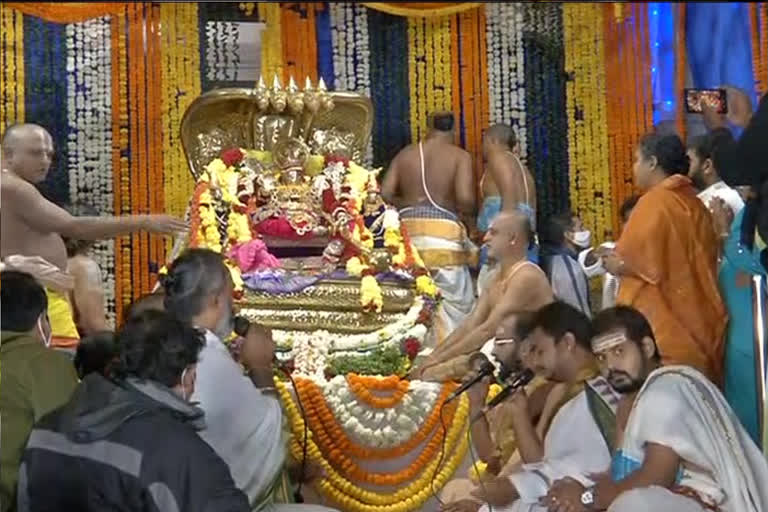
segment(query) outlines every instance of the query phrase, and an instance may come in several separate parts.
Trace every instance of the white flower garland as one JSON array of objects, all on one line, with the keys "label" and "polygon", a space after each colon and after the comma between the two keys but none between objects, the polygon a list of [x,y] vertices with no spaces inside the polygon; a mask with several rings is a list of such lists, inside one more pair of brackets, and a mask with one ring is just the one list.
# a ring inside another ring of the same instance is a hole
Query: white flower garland
[{"label": "white flower garland", "polygon": [[[370,55],[367,11],[365,7],[353,2],[329,2],[331,31],[333,48],[334,82],[335,90],[357,92],[371,97],[370,80]],[[372,160],[372,147],[369,143],[363,164],[370,167]]]},{"label": "white flower garland", "polygon": [[411,381],[407,392],[400,403],[393,407],[385,409],[376,409],[359,400],[355,393],[351,391],[345,376],[337,376],[329,381],[316,383],[322,388],[325,399],[338,423],[350,438],[366,447],[385,448],[393,448],[407,441],[420,429],[433,409],[441,392],[441,384],[421,381]]},{"label": "white flower garland", "polygon": [[489,83],[489,102],[491,123],[501,123],[510,124],[514,127],[520,143],[521,154],[524,158],[527,153],[527,136],[525,102],[525,83],[523,33],[523,5],[516,3],[486,3],[486,34]]},{"label": "white flower garland", "polygon": [[[83,203],[91,205],[103,215],[114,214],[112,171],[111,66],[110,27],[109,18],[103,17],[80,23],[68,24],[66,28],[67,72],[68,160],[70,199],[71,203]],[[101,268],[108,318],[114,324],[115,307],[114,240],[98,241],[90,253]]]},{"label": "white flower garland", "polygon": [[209,21],[206,25],[206,35],[207,39],[206,52],[206,77],[208,81],[234,81],[237,77],[237,65],[239,61],[239,23],[231,22]]}]

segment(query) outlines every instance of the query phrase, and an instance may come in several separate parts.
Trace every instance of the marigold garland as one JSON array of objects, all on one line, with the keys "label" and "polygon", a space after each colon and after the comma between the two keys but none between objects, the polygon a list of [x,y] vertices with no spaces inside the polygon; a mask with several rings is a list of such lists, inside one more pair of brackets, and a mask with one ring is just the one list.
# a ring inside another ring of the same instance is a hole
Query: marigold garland
[{"label": "marigold garland", "polygon": [[761,97],[768,89],[768,3],[748,3],[748,9],[752,54],[754,82],[757,93]]},{"label": "marigold garland", "polygon": [[315,21],[315,4],[311,2],[297,2],[295,3],[284,3],[281,7],[281,27],[282,39],[283,79],[285,84],[292,76],[302,81],[308,76],[313,82],[317,82],[317,47]]},{"label": "marigold garland", "polygon": [[[361,401],[374,408],[383,409],[394,407],[401,401],[408,391],[410,383],[406,380],[402,380],[396,375],[382,378],[349,374],[346,378],[350,389]],[[374,395],[370,390],[381,391],[392,391],[391,396],[381,397]]]},{"label": "marigold garland", "polygon": [[[321,464],[328,475],[317,484],[319,491],[341,505],[346,510],[365,512],[408,512],[420,508],[431,496],[434,490],[439,490],[455,472],[465,455],[468,448],[468,441],[465,436],[467,419],[469,412],[468,401],[464,395],[460,401],[455,419],[448,433],[447,445],[453,445],[458,439],[459,445],[447,459],[444,466],[433,479],[439,459],[432,460],[424,469],[420,477],[407,486],[395,492],[378,493],[361,488],[341,476],[324,458],[320,450],[313,440],[313,435],[311,431],[308,439],[307,448],[309,459]],[[303,438],[304,423],[293,399],[285,384],[276,379],[276,385],[286,410],[293,432],[291,451],[294,458],[300,460],[302,456],[302,448],[299,440]]]},{"label": "marigold garland", "polygon": [[678,134],[685,144],[686,138],[686,111],[683,99],[686,81],[687,67],[686,23],[686,2],[675,4],[676,13],[675,22],[675,89],[677,101],[676,102],[676,127]]},{"label": "marigold garland", "polygon": [[259,19],[263,21],[266,26],[262,33],[261,46],[261,75],[270,81],[274,76],[283,77],[283,56],[282,39],[281,8],[279,2],[258,2],[257,5]]},{"label": "marigold garland", "polygon": [[24,44],[23,37],[23,16],[20,12],[0,3],[0,39],[3,50],[0,54],[3,58],[0,62],[0,74],[2,90],[0,94],[1,101],[0,106],[0,126],[5,127],[15,123],[23,122],[25,118],[24,102],[25,98],[24,90],[25,84]]}]

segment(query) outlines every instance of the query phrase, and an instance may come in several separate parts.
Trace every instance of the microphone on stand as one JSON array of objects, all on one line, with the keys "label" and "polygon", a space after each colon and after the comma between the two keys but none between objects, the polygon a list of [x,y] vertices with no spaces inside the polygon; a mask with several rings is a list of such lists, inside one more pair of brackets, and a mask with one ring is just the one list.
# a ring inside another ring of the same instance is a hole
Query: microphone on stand
[{"label": "microphone on stand", "polygon": [[514,376],[509,384],[505,387],[491,400],[485,406],[476,416],[473,420],[485,414],[505,400],[512,394],[520,388],[528,384],[534,377],[533,371],[529,369],[525,369]]},{"label": "microphone on stand", "polygon": [[461,384],[446,400],[445,403],[449,402],[455,399],[464,392],[487,376],[492,376],[494,372],[495,368],[485,355],[480,353],[473,356],[470,360],[470,366],[476,367],[476,372],[475,376]]}]

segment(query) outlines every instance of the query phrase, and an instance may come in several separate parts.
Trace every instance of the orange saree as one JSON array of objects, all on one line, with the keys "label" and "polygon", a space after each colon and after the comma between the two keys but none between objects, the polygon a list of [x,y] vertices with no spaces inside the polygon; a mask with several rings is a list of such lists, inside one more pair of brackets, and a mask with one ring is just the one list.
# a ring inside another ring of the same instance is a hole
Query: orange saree
[{"label": "orange saree", "polygon": [[664,364],[682,364],[694,366],[718,384],[722,383],[724,335],[728,315],[717,286],[717,243],[710,213],[697,197],[689,179],[681,175],[675,175],[666,179],[645,193],[637,204],[617,244],[616,250],[633,275],[622,275],[617,303],[633,306],[645,315],[652,327]]}]

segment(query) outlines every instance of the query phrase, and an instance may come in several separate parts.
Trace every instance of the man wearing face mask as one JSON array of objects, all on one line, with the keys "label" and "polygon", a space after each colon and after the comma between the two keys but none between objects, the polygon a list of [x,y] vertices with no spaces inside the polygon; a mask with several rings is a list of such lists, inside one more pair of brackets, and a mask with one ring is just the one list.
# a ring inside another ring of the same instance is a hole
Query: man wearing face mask
[{"label": "man wearing face mask", "polygon": [[578,260],[578,254],[591,246],[591,232],[585,229],[580,219],[569,211],[548,218],[540,232],[541,254],[541,264],[550,281],[555,297],[573,306],[589,317],[591,314],[588,279]]},{"label": "man wearing face mask", "polygon": [[106,510],[207,512],[212,511],[245,512],[250,510],[246,497],[235,485],[224,462],[198,434],[204,423],[203,412],[188,402],[194,389],[197,360],[204,342],[204,334],[165,313],[158,311],[146,311],[129,320],[119,333],[118,360],[114,367],[113,380],[96,373],[87,374],[67,404],[38,423],[30,435],[21,466],[18,491],[18,512],[38,512],[54,510],[93,512]]},{"label": "man wearing face mask", "polygon": [[15,502],[17,478],[21,456],[34,422],[67,402],[77,384],[77,376],[69,357],[62,353],[49,349],[51,331],[47,314],[47,299],[44,289],[31,275],[14,271],[2,271],[0,275],[0,302],[2,325],[0,352],[2,360],[2,392],[0,396],[0,414],[2,418],[0,462],[0,511],[12,510]]},{"label": "man wearing face mask", "polygon": [[272,363],[274,356],[275,345],[270,332],[257,324],[251,324],[240,350],[240,361],[248,372],[246,376],[223,342],[231,335],[233,328],[233,285],[230,273],[220,254],[206,249],[192,249],[185,252],[171,264],[163,281],[165,293],[165,310],[182,320],[205,331],[205,343],[197,369],[197,380],[192,400],[199,403],[206,416],[206,428],[200,434],[226,462],[237,486],[245,492],[253,510],[298,510],[305,512],[330,509],[309,505],[276,505],[274,501],[281,485],[287,455],[282,437],[282,409],[274,388]]}]

